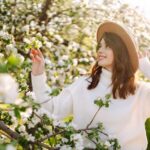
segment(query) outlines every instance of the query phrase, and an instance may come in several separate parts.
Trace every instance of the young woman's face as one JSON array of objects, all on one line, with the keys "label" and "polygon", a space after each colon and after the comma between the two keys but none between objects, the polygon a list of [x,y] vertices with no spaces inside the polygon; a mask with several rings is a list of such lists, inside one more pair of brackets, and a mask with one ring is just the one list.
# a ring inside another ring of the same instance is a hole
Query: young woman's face
[{"label": "young woman's face", "polygon": [[97,57],[98,65],[103,67],[110,71],[112,71],[112,69],[114,58],[113,50],[111,48],[107,47],[106,46],[104,39],[103,38],[99,44],[99,49],[98,50]]}]

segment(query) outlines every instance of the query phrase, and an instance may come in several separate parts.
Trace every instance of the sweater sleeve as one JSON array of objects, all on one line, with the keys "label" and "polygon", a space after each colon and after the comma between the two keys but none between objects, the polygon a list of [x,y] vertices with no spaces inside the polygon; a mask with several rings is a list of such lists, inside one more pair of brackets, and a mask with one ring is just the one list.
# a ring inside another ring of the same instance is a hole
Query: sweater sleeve
[{"label": "sweater sleeve", "polygon": [[139,61],[139,68],[145,76],[146,77],[149,79],[150,79],[150,62],[148,58],[146,56],[145,58],[141,58]]},{"label": "sweater sleeve", "polygon": [[150,82],[143,82],[142,85],[142,91],[140,92],[141,100],[142,100],[142,104],[144,105],[143,109],[145,121],[147,118],[150,118]]},{"label": "sweater sleeve", "polygon": [[35,93],[36,101],[41,104],[42,108],[43,109],[49,112],[51,116],[53,114],[57,119],[61,119],[65,117],[70,114],[72,114],[73,105],[73,101],[71,93],[69,88],[64,88],[58,96],[51,98],[49,95],[49,91],[50,87],[46,84],[46,75],[44,72],[43,74],[36,76],[35,77],[32,73],[31,75],[33,91]]}]

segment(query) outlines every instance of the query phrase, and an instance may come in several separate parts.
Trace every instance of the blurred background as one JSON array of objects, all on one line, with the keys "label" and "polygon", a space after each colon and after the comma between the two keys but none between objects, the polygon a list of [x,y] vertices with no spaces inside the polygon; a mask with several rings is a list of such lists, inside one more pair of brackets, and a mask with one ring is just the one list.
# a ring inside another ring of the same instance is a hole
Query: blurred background
[{"label": "blurred background", "polygon": [[[95,0],[0,0],[0,73],[6,73],[12,75],[18,83],[19,87],[18,94],[19,92],[19,99],[25,100],[29,98],[29,94],[32,98],[32,94],[28,93],[32,91],[31,78],[31,61],[29,55],[30,49],[40,49],[45,57],[46,68],[46,72],[48,80],[48,84],[50,87],[49,91],[54,91],[55,95],[56,95],[66,86],[76,80],[79,76],[88,72],[95,61],[96,51],[96,32],[99,24],[106,20],[111,20],[123,23],[127,26],[135,38],[140,50],[150,50],[150,5],[148,0]],[[150,143],[150,121],[148,120],[146,123],[147,136]],[[140,79],[146,82],[150,82],[140,73],[139,72]],[[1,93],[8,93],[6,92],[0,92]],[[2,94],[1,97],[5,97]]]}]

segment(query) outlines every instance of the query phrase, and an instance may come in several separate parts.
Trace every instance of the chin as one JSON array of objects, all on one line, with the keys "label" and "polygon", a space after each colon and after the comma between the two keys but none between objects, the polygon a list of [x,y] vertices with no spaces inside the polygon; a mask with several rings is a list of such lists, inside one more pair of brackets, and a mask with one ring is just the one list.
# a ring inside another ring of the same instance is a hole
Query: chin
[{"label": "chin", "polygon": [[102,67],[106,67],[107,65],[107,64],[100,62],[98,62],[98,65]]},{"label": "chin", "polygon": [[109,68],[110,66],[110,64],[109,64],[98,62],[98,65],[104,68]]}]

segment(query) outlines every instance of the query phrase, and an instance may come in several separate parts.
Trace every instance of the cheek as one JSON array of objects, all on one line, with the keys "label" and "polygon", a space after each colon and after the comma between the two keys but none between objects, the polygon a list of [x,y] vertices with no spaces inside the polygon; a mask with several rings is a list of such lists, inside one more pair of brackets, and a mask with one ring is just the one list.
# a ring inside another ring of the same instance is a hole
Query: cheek
[{"label": "cheek", "polygon": [[108,58],[110,63],[113,63],[114,59],[114,55],[112,51],[109,51],[108,54]]}]

